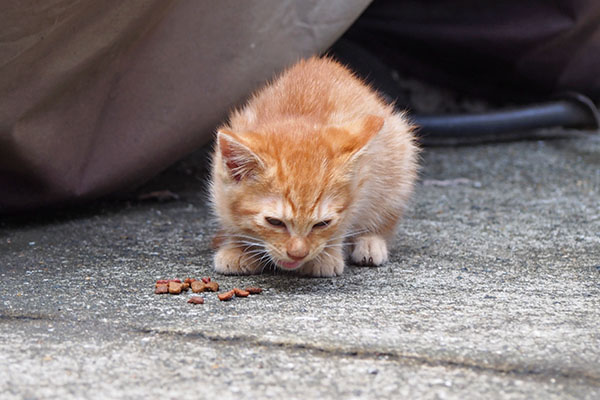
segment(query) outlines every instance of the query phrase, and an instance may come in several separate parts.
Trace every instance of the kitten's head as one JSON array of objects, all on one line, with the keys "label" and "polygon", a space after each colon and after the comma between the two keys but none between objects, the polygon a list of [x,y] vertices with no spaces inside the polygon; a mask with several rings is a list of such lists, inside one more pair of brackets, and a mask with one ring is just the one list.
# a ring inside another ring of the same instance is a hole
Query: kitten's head
[{"label": "kitten's head", "polygon": [[342,126],[321,127],[294,121],[274,125],[257,132],[233,132],[225,127],[218,132],[213,168],[212,198],[215,211],[232,242],[257,251],[248,251],[249,257],[271,261],[280,268],[291,270],[299,268],[306,262],[322,256],[322,251],[329,246],[340,246],[348,228],[350,209],[358,187],[362,184],[359,173],[361,156],[366,145],[382,127],[384,119],[374,116],[369,116]]}]

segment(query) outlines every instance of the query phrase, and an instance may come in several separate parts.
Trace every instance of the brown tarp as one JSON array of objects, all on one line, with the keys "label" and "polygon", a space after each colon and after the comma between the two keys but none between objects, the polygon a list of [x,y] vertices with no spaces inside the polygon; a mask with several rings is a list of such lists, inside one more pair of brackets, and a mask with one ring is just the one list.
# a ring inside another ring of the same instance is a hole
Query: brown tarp
[{"label": "brown tarp", "polygon": [[228,110],[246,97],[249,92],[282,68],[301,57],[324,51],[360,14],[371,0],[273,0],[251,1],[221,0],[68,0],[22,1],[0,0],[0,213],[96,197],[138,184],[209,141],[215,126],[226,117]]}]

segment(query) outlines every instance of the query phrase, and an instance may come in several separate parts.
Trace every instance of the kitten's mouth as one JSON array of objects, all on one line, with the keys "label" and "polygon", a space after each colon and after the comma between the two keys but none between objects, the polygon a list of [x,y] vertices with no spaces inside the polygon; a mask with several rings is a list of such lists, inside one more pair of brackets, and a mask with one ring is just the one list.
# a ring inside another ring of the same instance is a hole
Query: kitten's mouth
[{"label": "kitten's mouth", "polygon": [[289,262],[285,261],[279,261],[278,260],[277,265],[285,269],[293,270],[299,267],[301,263],[301,261],[293,261]]}]

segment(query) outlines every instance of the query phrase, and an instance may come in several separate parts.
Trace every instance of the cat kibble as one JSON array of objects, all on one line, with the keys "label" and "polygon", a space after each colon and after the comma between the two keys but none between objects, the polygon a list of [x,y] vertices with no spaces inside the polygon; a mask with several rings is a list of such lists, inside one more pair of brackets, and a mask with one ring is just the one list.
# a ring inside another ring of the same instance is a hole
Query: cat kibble
[{"label": "cat kibble", "polygon": [[215,292],[219,291],[219,285],[217,282],[213,281],[209,281],[209,282],[204,284],[206,290],[213,292]]},{"label": "cat kibble", "polygon": [[195,281],[191,283],[191,288],[194,293],[200,293],[205,291],[205,285],[203,282],[199,281]]},{"label": "cat kibble", "polygon": [[185,279],[184,282],[184,283],[188,283],[191,287],[191,285],[194,281],[198,281],[194,278],[189,278],[189,277]]},{"label": "cat kibble", "polygon": [[169,292],[168,287],[169,286],[165,283],[166,284],[157,284],[155,287],[155,294],[166,294]]},{"label": "cat kibble", "polygon": [[194,304],[204,304],[204,298],[198,296],[194,296],[190,298],[189,298],[187,302],[187,303]]},{"label": "cat kibble", "polygon": [[[155,294],[173,294],[177,295],[184,291],[191,289],[194,293],[211,292],[219,292],[219,284],[207,277],[200,280],[192,278],[187,278],[182,282],[178,279],[171,279],[157,280],[155,286]],[[252,295],[262,293],[262,288],[256,287],[247,287],[243,289],[237,287],[233,289],[217,295],[220,301],[228,301],[235,297],[239,297],[243,298]],[[191,304],[204,304],[205,298],[198,296],[191,296],[187,302]]]},{"label": "cat kibble", "polygon": [[182,292],[183,288],[183,284],[179,282],[171,281],[168,285],[168,290],[169,294],[179,294]]},{"label": "cat kibble", "polygon": [[235,295],[235,291],[233,290],[231,290],[229,291],[218,295],[219,300],[222,301],[227,301],[231,300],[234,296]]},{"label": "cat kibble", "polygon": [[239,288],[234,288],[234,293],[236,297],[248,297],[250,294],[250,292]]}]

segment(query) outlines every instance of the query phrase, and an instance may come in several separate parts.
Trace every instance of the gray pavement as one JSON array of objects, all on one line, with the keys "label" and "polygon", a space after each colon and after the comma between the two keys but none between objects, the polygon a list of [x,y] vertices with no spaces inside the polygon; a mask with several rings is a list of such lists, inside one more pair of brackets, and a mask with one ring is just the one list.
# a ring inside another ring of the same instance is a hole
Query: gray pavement
[{"label": "gray pavement", "polygon": [[[379,398],[468,399],[491,398],[600,399],[600,137],[574,133],[572,139],[486,144],[473,146],[429,148],[424,152],[421,178],[411,208],[402,223],[388,265],[378,268],[350,267],[343,276],[332,279],[313,279],[278,273],[247,277],[223,277],[212,274],[210,240],[214,229],[203,198],[203,187],[191,168],[181,166],[156,179],[149,187],[175,190],[181,199],[169,202],[103,202],[88,207],[37,217],[4,220],[0,225],[0,394],[1,399],[228,398]],[[190,294],[172,296],[152,294],[156,278],[213,276],[225,288],[253,285],[266,289],[261,295],[224,303],[208,294],[204,306],[185,303]]]}]

